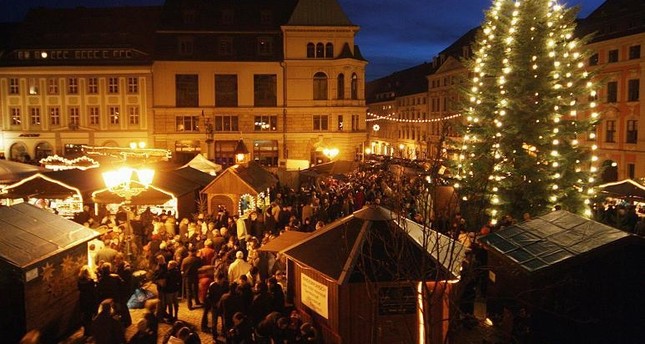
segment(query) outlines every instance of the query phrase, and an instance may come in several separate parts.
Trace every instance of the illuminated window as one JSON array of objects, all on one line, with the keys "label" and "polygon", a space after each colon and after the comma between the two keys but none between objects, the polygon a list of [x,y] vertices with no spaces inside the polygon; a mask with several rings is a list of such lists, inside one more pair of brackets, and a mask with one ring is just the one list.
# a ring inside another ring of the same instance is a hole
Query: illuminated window
[{"label": "illuminated window", "polygon": [[114,126],[119,125],[120,121],[120,113],[119,106],[109,106],[108,108],[109,120],[109,124]]},{"label": "illuminated window", "polygon": [[13,126],[17,126],[21,125],[22,121],[21,117],[20,108],[14,107],[9,108],[10,112],[11,124]]},{"label": "illuminated window", "polygon": [[88,93],[89,94],[98,94],[98,79],[95,77],[91,77],[87,79]]},{"label": "illuminated window", "polygon": [[118,77],[109,77],[108,80],[108,93],[112,94],[116,94],[119,93]]},{"label": "illuminated window", "polygon": [[71,77],[66,80],[68,81],[67,88],[67,93],[70,94],[78,94],[78,79],[75,77]]},{"label": "illuminated window", "polygon": [[199,116],[176,116],[176,130],[179,132],[199,132]]},{"label": "illuminated window", "polygon": [[271,116],[265,115],[263,116],[255,116],[254,123],[254,130],[257,131],[276,131],[277,129],[277,116]]}]

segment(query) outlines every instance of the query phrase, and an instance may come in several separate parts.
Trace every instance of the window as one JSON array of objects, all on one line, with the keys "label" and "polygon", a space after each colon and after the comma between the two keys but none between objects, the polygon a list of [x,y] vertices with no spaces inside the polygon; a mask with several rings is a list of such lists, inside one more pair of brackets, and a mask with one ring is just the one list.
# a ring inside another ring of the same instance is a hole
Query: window
[{"label": "window", "polygon": [[608,63],[611,63],[618,62],[618,49],[613,49],[608,52]]},{"label": "window", "polygon": [[273,107],[277,106],[277,78],[275,74],[255,74],[254,77],[254,105],[257,106]]},{"label": "window", "polygon": [[318,131],[327,131],[328,129],[329,116],[327,115],[314,115],[313,118],[313,130]]},{"label": "window", "polygon": [[617,102],[617,83],[616,81],[612,81],[607,83],[607,102],[609,103],[613,103]]},{"label": "window", "polygon": [[261,165],[266,166],[277,166],[278,162],[279,153],[278,152],[278,141],[272,140],[263,140],[259,141],[253,141],[253,159]]},{"label": "window", "polygon": [[226,115],[222,116],[214,116],[214,130],[220,132],[239,131],[238,116],[229,116]]},{"label": "window", "polygon": [[338,131],[343,131],[344,128],[343,115],[338,115]]},{"label": "window", "polygon": [[627,101],[631,101],[630,102],[639,100],[639,90],[640,80],[638,79],[632,79],[628,81],[628,94]]},{"label": "window", "polygon": [[41,124],[41,115],[40,108],[38,107],[31,107],[30,110],[30,124],[36,126],[42,125]]},{"label": "window", "polygon": [[238,94],[237,75],[234,74],[230,75],[215,75],[215,107],[238,107]]},{"label": "window", "polygon": [[134,94],[138,93],[138,78],[136,77],[128,77],[128,93],[130,94]]},{"label": "window", "polygon": [[78,94],[78,79],[75,77],[71,77],[67,79],[68,83],[67,92],[69,94]]},{"label": "window", "polygon": [[39,93],[38,80],[34,78],[30,78],[28,81],[29,85],[29,89],[28,90],[30,95],[38,95]]},{"label": "window", "polygon": [[128,121],[129,125],[135,125],[133,126],[139,125],[140,121],[139,107],[137,106],[129,106],[128,109]]},{"label": "window", "polygon": [[638,121],[636,120],[627,120],[626,125],[626,143],[633,143],[633,144],[637,143],[638,137]]},{"label": "window", "polygon": [[19,90],[19,79],[17,78],[10,78],[9,81],[9,94],[12,95],[17,95],[20,93]]},{"label": "window", "polygon": [[176,74],[176,107],[199,107],[198,92],[198,75],[192,74]]},{"label": "window", "polygon": [[359,123],[359,115],[352,115],[352,125],[351,129],[352,131],[356,131],[360,130]]},{"label": "window", "polygon": [[58,80],[54,78],[52,78],[47,80],[48,90],[48,94],[51,95],[57,95],[59,92]]},{"label": "window", "polygon": [[118,106],[110,106],[108,107],[109,119],[109,124],[112,125],[119,125],[120,121],[119,117],[120,115],[120,111]]},{"label": "window", "polygon": [[333,58],[334,56],[334,48],[332,43],[327,43],[325,49],[325,57],[329,58]]},{"label": "window", "polygon": [[116,77],[112,77],[108,78],[108,93],[112,94],[116,94],[119,93],[118,78]]},{"label": "window", "polygon": [[78,126],[80,123],[80,112],[78,107],[71,107],[68,109],[69,119],[69,124],[71,125]]},{"label": "window", "polygon": [[257,131],[276,131],[277,129],[277,116],[274,116],[264,115],[262,116],[255,116],[254,123],[254,130]]},{"label": "window", "polygon": [[338,75],[337,80],[337,99],[344,99],[345,90],[343,89],[345,88],[344,73],[343,75],[342,73]]},{"label": "window", "polygon": [[60,108],[58,107],[50,107],[49,110],[49,119],[50,125],[55,126],[60,126]]},{"label": "window", "polygon": [[321,72],[317,72],[313,78],[313,100],[327,100],[327,78],[326,74]]},{"label": "window", "polygon": [[88,94],[98,94],[98,79],[95,77],[91,77],[87,79],[88,90],[87,91]]},{"label": "window", "polygon": [[605,141],[609,143],[611,143],[615,142],[615,138],[616,126],[615,127],[616,121],[614,120],[607,120],[606,123],[606,134]]},{"label": "window", "polygon": [[231,37],[221,37],[219,38],[218,39],[218,43],[217,47],[218,51],[218,55],[223,56],[229,56],[233,55],[233,41]]},{"label": "window", "polygon": [[351,85],[351,99],[355,100],[358,99],[358,78],[356,74],[354,73],[352,74]]},{"label": "window", "polygon": [[635,177],[635,164],[633,163],[629,163],[627,164],[628,176],[630,179],[634,179]]},{"label": "window", "polygon": [[640,45],[637,45],[629,47],[629,59],[639,59],[641,55],[641,47]]},{"label": "window", "polygon": [[100,113],[99,108],[98,106],[91,106],[88,108],[89,118],[89,124],[93,126],[95,126],[99,125],[100,121],[99,117]]},{"label": "window", "polygon": [[199,116],[176,116],[176,130],[179,132],[199,132]]},{"label": "window", "polygon": [[259,56],[269,56],[273,54],[273,39],[270,37],[262,37],[257,39],[257,52]]},{"label": "window", "polygon": [[193,55],[194,49],[194,38],[192,37],[179,37],[178,40],[178,51],[180,55],[189,56]]},{"label": "window", "polygon": [[317,43],[316,46],[316,58],[323,58],[324,56],[324,44],[322,43]]},{"label": "window", "polygon": [[315,56],[315,45],[311,42],[307,44],[307,58],[314,58]]},{"label": "window", "polygon": [[22,122],[21,117],[20,108],[15,107],[11,107],[10,109],[11,123],[12,126],[17,126],[21,125]]}]

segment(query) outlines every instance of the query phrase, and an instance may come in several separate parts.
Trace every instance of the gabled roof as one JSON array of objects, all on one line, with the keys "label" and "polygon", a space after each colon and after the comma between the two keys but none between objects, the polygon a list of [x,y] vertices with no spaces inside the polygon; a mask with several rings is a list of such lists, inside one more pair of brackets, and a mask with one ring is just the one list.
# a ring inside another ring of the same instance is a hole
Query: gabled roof
[{"label": "gabled roof", "polygon": [[222,166],[213,162],[209,160],[201,154],[197,154],[191,161],[182,166],[182,168],[187,167],[191,167],[202,172],[209,174],[214,175],[222,170]]},{"label": "gabled roof", "polygon": [[214,180],[215,176],[201,171],[189,166],[183,167],[172,171],[171,173],[180,177],[191,181],[196,184],[201,185],[199,186],[204,187]]},{"label": "gabled roof", "polygon": [[0,184],[4,184],[17,181],[24,178],[41,171],[45,169],[37,166],[11,161],[7,160],[0,160]]},{"label": "gabled roof", "polygon": [[274,186],[278,181],[276,177],[257,163],[252,161],[242,165],[235,165],[227,169],[221,173],[208,185],[201,192],[208,193],[216,189],[216,193],[244,193],[239,190],[233,190],[234,186],[232,185],[230,177],[240,181],[249,192],[252,190],[257,193],[264,192],[270,187]]},{"label": "gabled roof", "polygon": [[435,69],[431,63],[424,63],[411,67],[407,69],[395,72],[387,76],[367,83],[366,88],[366,97],[369,102],[376,102],[377,95],[381,94],[395,92],[394,97],[398,97],[402,96],[415,94],[428,91],[428,84],[427,75],[433,73]]},{"label": "gabled roof", "polygon": [[300,243],[284,250],[284,254],[291,259],[313,269],[340,284],[369,281],[380,282],[403,280],[417,280],[429,278],[435,270],[435,264],[430,263],[423,271],[421,261],[425,256],[432,263],[432,257],[415,242],[394,220],[395,215],[390,210],[377,206],[367,206],[349,216],[332,223],[317,231]]},{"label": "gabled roof", "polygon": [[289,20],[287,25],[298,26],[354,26],[343,11],[337,0],[299,0]]},{"label": "gabled roof", "polygon": [[0,258],[19,268],[26,268],[68,248],[97,237],[99,233],[67,219],[26,203],[23,203],[9,207],[0,207],[0,228],[2,228],[2,235],[0,235]]},{"label": "gabled roof", "polygon": [[604,193],[619,197],[645,199],[645,185],[642,185],[635,181],[631,179],[625,179],[625,180],[603,184],[597,187]]},{"label": "gabled roof", "polygon": [[582,36],[593,33],[593,37],[592,42],[602,41],[615,38],[627,36],[643,32],[645,32],[645,3],[641,0],[607,0],[585,18],[578,23],[577,32]]},{"label": "gabled roof", "polygon": [[483,237],[479,241],[489,250],[500,254],[523,270],[530,273],[545,270],[566,262],[573,263],[582,257],[592,255],[596,252],[611,247],[615,247],[620,243],[633,240],[644,240],[628,233],[565,211],[554,211],[543,216],[502,229]]}]

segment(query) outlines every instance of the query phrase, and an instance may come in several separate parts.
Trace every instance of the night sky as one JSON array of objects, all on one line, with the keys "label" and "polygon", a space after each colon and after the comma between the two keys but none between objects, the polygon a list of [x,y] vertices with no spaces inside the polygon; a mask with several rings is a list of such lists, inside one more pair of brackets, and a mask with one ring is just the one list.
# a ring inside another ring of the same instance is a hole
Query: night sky
[{"label": "night sky", "polygon": [[[469,30],[481,24],[484,11],[491,6],[493,0],[339,0],[350,20],[361,28],[355,40],[364,56],[369,62],[367,69],[367,81],[386,76],[396,71],[408,68],[426,61],[431,61],[433,57]],[[20,21],[29,8],[41,6],[46,7],[72,7],[81,6],[94,7],[136,5],[162,5],[164,0],[0,0],[0,22]],[[579,5],[581,9],[579,16],[585,17],[599,6],[605,0],[571,0],[563,2],[569,6]]]}]

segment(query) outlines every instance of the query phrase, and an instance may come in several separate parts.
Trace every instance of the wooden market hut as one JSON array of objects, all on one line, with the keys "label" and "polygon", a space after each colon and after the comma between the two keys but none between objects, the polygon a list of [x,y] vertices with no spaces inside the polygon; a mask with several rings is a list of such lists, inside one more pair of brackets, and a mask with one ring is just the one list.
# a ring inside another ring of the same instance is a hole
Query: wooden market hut
[{"label": "wooden market hut", "polygon": [[17,343],[28,330],[37,329],[41,332],[43,343],[57,343],[58,339],[69,334],[80,326],[80,315],[78,307],[78,293],[76,282],[80,266],[88,264],[87,251],[87,242],[97,237],[99,233],[47,211],[28,204],[23,203],[8,207],[0,207],[0,295],[0,303],[2,307],[0,314],[0,335],[3,343]]},{"label": "wooden market hut", "polygon": [[479,241],[488,252],[489,277],[487,291],[487,312],[498,320],[508,336],[520,342],[543,343],[645,343],[643,323],[645,276],[645,239],[565,211],[555,211],[534,219],[505,228],[482,237]]},{"label": "wooden market hut", "polygon": [[[422,329],[424,317],[421,312],[427,308],[421,293],[421,281],[443,281],[454,278],[453,274],[435,261],[431,254],[408,235],[407,231],[397,222],[390,210],[377,206],[367,206],[351,215],[328,225],[312,233],[309,238],[283,251],[287,261],[287,274],[288,278],[287,299],[291,301],[306,321],[310,321],[319,331],[324,343],[418,343],[421,337],[428,338]],[[443,325],[440,320],[431,331],[442,333]]]},{"label": "wooden market hut", "polygon": [[14,183],[21,180],[36,173],[44,171],[45,169],[41,167],[23,163],[0,159],[0,185],[5,185]]},{"label": "wooden market hut", "polygon": [[269,199],[269,189],[275,186],[278,181],[276,177],[256,162],[252,161],[247,163],[232,166],[222,172],[208,185],[202,191],[208,205],[208,210],[211,214],[217,212],[218,205],[223,205],[232,214],[239,214],[244,212],[242,208],[249,209],[254,209],[254,206],[264,209],[269,204],[257,204],[264,202]]}]

